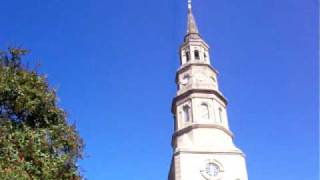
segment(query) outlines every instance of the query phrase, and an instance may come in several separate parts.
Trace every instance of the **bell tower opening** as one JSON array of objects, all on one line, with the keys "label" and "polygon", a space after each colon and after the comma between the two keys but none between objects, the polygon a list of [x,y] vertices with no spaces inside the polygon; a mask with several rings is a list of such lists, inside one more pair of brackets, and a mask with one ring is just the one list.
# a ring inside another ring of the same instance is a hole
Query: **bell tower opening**
[{"label": "bell tower opening", "polygon": [[200,51],[196,50],[195,49],[194,54],[196,60],[200,60],[200,57],[199,52]]}]

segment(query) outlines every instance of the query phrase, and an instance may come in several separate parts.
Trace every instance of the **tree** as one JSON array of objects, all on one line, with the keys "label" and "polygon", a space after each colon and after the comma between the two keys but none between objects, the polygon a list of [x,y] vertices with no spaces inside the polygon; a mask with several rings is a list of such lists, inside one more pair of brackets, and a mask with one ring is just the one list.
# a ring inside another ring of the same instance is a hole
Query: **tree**
[{"label": "tree", "polygon": [[45,76],[40,74],[35,70],[31,70],[23,65],[21,62],[22,57],[27,54],[27,50],[19,48],[9,48],[8,51],[0,51],[0,179],[8,180],[17,179],[38,179],[45,180],[76,179],[81,179],[77,162],[82,157],[83,147],[83,142],[75,128],[75,126],[68,124],[65,111],[57,106],[57,98],[55,89],[49,87],[48,82]]}]

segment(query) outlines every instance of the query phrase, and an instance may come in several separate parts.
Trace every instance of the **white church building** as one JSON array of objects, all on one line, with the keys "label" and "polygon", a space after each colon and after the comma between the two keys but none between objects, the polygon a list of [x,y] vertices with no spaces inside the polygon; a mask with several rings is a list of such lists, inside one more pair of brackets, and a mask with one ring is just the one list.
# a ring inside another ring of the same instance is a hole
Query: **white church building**
[{"label": "white church building", "polygon": [[233,134],[229,128],[227,112],[227,100],[220,91],[217,78],[218,74],[216,70],[210,65],[209,47],[207,43],[203,40],[199,33],[192,11],[191,1],[189,0],[188,7],[188,14],[187,33],[184,38],[184,42],[180,47],[180,66],[176,73],[177,92],[172,103],[172,111],[174,118],[174,133],[172,137],[172,141],[173,155],[168,180],[248,180],[244,153],[233,144]]}]

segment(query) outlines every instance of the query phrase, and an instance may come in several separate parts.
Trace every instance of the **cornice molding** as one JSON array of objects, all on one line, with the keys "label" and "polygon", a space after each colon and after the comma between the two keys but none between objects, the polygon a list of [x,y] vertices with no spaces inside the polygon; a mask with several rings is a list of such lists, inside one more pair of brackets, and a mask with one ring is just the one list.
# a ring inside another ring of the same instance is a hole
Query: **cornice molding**
[{"label": "cornice molding", "polygon": [[239,155],[245,158],[245,154],[240,150],[239,149],[235,150],[215,151],[197,150],[191,149],[180,149],[176,151],[175,150],[174,155],[187,154],[212,154],[227,155],[231,155],[229,154],[235,155]]},{"label": "cornice molding", "polygon": [[[210,47],[202,38],[200,34],[199,34],[189,33],[191,34],[187,34],[184,38],[184,42],[180,45],[179,49],[180,49],[187,45],[191,43],[201,43],[208,49],[210,49]],[[193,38],[190,38],[191,37]]]}]

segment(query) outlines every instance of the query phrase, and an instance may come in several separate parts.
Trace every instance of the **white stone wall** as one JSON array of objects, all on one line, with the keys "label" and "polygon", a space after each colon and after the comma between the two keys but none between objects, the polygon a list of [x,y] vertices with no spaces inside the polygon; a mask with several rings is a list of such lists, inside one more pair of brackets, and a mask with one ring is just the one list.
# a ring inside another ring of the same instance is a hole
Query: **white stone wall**
[{"label": "white stone wall", "polygon": [[235,147],[231,136],[225,133],[223,130],[215,128],[196,128],[191,131],[186,133],[184,133],[176,138],[176,151],[179,149],[192,149],[218,151],[226,151],[224,152],[237,150],[237,148]]},{"label": "white stone wall", "polygon": [[[246,169],[244,156],[239,153],[233,152],[235,153],[222,153],[208,152],[206,153],[196,152],[182,152],[175,155],[176,164],[175,165],[176,172],[175,173],[175,180],[248,180]],[[216,162],[220,167],[220,171],[216,177],[208,177],[204,171],[206,166],[208,162]]]}]

